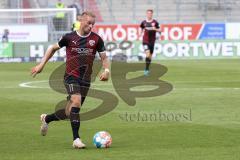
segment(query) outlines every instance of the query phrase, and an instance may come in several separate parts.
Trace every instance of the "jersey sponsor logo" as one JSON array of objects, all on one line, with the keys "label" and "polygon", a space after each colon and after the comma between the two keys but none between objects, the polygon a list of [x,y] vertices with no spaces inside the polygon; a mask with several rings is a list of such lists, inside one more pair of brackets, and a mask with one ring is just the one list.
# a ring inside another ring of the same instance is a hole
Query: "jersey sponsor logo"
[{"label": "jersey sponsor logo", "polygon": [[154,27],[145,27],[146,30],[154,30]]},{"label": "jersey sponsor logo", "polygon": [[90,46],[94,46],[95,45],[95,41],[93,40],[89,40],[89,42]]},{"label": "jersey sponsor logo", "polygon": [[93,49],[87,48],[73,48],[72,47],[71,52],[77,52],[79,54],[91,54],[93,51]]}]

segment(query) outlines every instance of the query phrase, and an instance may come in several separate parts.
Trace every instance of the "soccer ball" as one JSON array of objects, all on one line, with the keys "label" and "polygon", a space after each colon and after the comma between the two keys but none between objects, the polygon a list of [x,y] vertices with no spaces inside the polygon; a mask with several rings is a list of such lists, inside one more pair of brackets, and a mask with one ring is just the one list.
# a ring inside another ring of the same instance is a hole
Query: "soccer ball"
[{"label": "soccer ball", "polygon": [[112,143],[112,139],[110,134],[108,132],[104,131],[99,131],[101,132],[98,132],[94,135],[93,140],[94,145],[98,148],[106,148],[110,147],[111,143]]}]

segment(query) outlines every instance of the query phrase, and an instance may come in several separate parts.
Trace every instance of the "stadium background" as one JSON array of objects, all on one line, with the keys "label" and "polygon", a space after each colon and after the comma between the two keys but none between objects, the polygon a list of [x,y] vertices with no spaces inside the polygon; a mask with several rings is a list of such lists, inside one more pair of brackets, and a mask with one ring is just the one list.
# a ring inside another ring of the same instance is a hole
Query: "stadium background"
[{"label": "stadium background", "polygon": [[[240,75],[239,59],[240,53],[240,27],[239,0],[117,0],[79,0],[80,12],[87,9],[94,11],[98,17],[95,29],[106,41],[116,43],[117,49],[108,52],[109,56],[119,53],[126,53],[129,61],[135,62],[142,59],[143,53],[138,25],[145,17],[146,9],[150,8],[154,9],[154,16],[161,25],[163,33],[157,41],[155,51],[153,63],[164,65],[168,70],[160,79],[173,84],[173,90],[167,94],[155,97],[136,98],[136,105],[131,107],[123,101],[114,88],[111,80],[105,83],[95,80],[91,88],[110,93],[118,98],[118,105],[113,111],[100,117],[81,123],[81,135],[88,148],[80,151],[73,150],[71,146],[72,140],[70,127],[67,121],[56,123],[50,126],[49,133],[46,137],[40,136],[39,131],[40,122],[39,115],[43,113],[52,113],[59,102],[65,99],[66,95],[56,92],[49,88],[49,78],[55,69],[62,65],[65,57],[64,49],[57,53],[51,61],[62,61],[48,64],[42,73],[34,79],[30,76],[30,70],[41,58],[49,45],[56,42],[62,34],[70,31],[75,18],[76,11],[70,8],[56,9],[56,0],[0,0],[0,39],[4,29],[9,29],[9,43],[0,43],[0,160],[21,159],[28,160],[36,159],[40,160],[65,159],[132,159],[143,160],[150,159],[197,160],[202,159],[217,160],[228,160],[239,159],[240,139],[239,115]],[[106,130],[112,135],[113,141],[112,148],[105,150],[97,150],[92,143],[92,137],[99,130]],[[88,96],[81,112],[87,112],[93,110],[102,101]],[[146,85],[133,87],[130,91],[143,92],[157,88],[153,85],[142,82]],[[143,75],[143,70],[136,72],[130,72],[126,75],[127,80]],[[65,13],[64,23],[58,24],[54,19],[58,13]],[[126,50],[121,50],[120,44],[129,40],[134,46]],[[65,6],[71,5],[73,1],[64,0]],[[114,72],[122,71],[124,67]],[[144,68],[144,61],[140,62]],[[18,62],[16,63],[3,63],[5,62]]]},{"label": "stadium background", "polygon": [[[69,7],[77,1],[79,12],[86,10],[92,10],[97,16],[95,31],[101,35],[106,42],[118,42],[117,47],[121,41],[132,41],[132,46],[124,51],[119,48],[107,53],[110,57],[116,53],[123,52],[128,56],[129,60],[136,60],[144,55],[141,43],[139,24],[145,17],[145,12],[148,7],[154,9],[154,17],[160,22],[162,30],[162,34],[156,44],[154,58],[157,59],[172,59],[225,58],[235,58],[240,55],[238,38],[240,38],[239,7],[240,2],[231,0],[168,0],[157,1],[151,0],[127,1],[123,0],[117,1],[108,0],[102,1],[98,0],[62,1],[66,7],[59,11],[55,6],[58,1],[18,0],[6,1],[8,0],[1,0],[0,33],[1,37],[4,29],[10,30],[8,47],[2,45],[0,51],[1,61],[24,61],[35,60],[36,57],[42,57],[49,44],[56,41],[65,33],[69,32],[76,18],[76,13],[74,9]],[[62,60],[64,56],[64,49],[56,55],[55,60]],[[60,22],[56,22],[56,15],[64,12],[64,16]],[[30,57],[30,59],[26,58],[11,59],[9,60],[1,58],[4,57]],[[15,8],[19,10],[3,10]],[[32,11],[31,8],[37,8]],[[16,42],[25,42],[23,43],[14,43]]]}]

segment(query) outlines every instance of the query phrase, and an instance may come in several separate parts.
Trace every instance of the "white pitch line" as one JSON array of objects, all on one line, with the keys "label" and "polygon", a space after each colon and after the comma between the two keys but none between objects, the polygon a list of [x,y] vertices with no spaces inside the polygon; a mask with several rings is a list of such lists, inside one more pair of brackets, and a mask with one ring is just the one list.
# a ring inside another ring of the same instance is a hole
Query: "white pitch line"
[{"label": "white pitch line", "polygon": [[[47,80],[44,80],[40,81],[32,81],[21,83],[20,82],[19,87],[32,88],[45,88],[49,89],[51,87],[47,86],[37,86],[36,84],[48,82]],[[173,90],[227,90],[225,89],[232,90],[240,90],[240,88],[233,88],[217,87],[214,87],[210,88],[173,88]],[[93,87],[95,86],[99,86],[97,85],[104,86],[102,85],[107,86],[112,86],[112,84],[109,83],[105,84],[94,84],[92,85],[92,89],[101,89],[112,90],[116,90],[114,89],[103,87]],[[150,89],[147,87],[143,88],[136,89],[136,91],[143,91],[147,89],[148,90]],[[119,89],[122,90],[129,90],[127,89]],[[36,85],[31,85],[34,84]]]},{"label": "white pitch line", "polygon": [[47,80],[44,80],[40,81],[33,81],[21,83],[20,82],[19,87],[32,88],[51,88],[47,86],[46,87],[42,86],[43,87],[39,86],[34,86],[30,84],[37,84],[45,82],[49,82]]},{"label": "white pitch line", "polygon": [[227,90],[225,89],[234,90],[239,90],[240,88],[231,88],[223,87],[221,88],[217,87],[213,88],[215,87],[211,88],[175,88],[173,89],[182,90],[189,90],[193,89],[198,90]]}]

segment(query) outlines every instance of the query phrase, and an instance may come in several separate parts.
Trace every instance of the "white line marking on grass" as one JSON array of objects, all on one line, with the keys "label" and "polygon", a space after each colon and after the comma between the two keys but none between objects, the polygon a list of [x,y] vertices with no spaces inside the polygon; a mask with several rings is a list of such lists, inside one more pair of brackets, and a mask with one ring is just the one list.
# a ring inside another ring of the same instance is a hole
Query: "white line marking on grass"
[{"label": "white line marking on grass", "polygon": [[240,88],[229,88],[225,87],[219,88],[220,87],[213,88],[215,87],[211,88],[175,88],[173,89],[180,90],[192,90],[190,89],[199,90],[227,90],[225,89],[234,90],[239,90]]},{"label": "white line marking on grass", "polygon": [[35,85],[35,86],[31,84],[36,84],[47,82],[49,82],[47,80],[43,80],[41,81],[33,81],[21,83],[20,82],[19,87],[32,88],[51,88],[47,86],[37,86]]},{"label": "white line marking on grass", "polygon": [[238,121],[231,121],[230,124],[240,124],[240,122]]},{"label": "white line marking on grass", "polygon": [[217,81],[219,80],[213,81],[172,81],[169,80],[165,82],[173,83],[174,85],[174,83],[179,84],[183,84],[187,83],[185,84],[194,83],[192,84],[197,83],[239,83],[240,81],[238,80],[227,80]]},{"label": "white line marking on grass", "polygon": [[[19,84],[19,87],[30,88],[45,88],[49,89],[51,87],[47,86],[37,86],[37,84],[42,83],[48,82],[48,80],[43,80],[41,81],[34,81],[24,82]],[[240,88],[236,88],[235,86],[235,88],[219,87],[212,87],[206,88],[208,87],[198,88],[184,88],[178,87],[180,88],[173,88],[173,90],[240,90]],[[92,89],[101,89],[108,90],[112,91],[111,90],[115,91],[115,89],[111,87],[112,88],[104,87],[95,87],[98,86],[113,86],[112,83],[108,83],[94,84],[93,82],[92,87]],[[140,91],[150,90],[149,89],[149,87],[141,87],[143,88],[139,87],[141,88],[135,90]],[[142,83],[143,85],[146,84],[146,85],[150,83]],[[129,90],[127,89],[119,89],[122,90]],[[130,83],[133,84],[135,83]],[[138,82],[137,84],[139,84]],[[154,84],[153,86],[155,86]],[[33,85],[34,84],[36,85]]]}]

